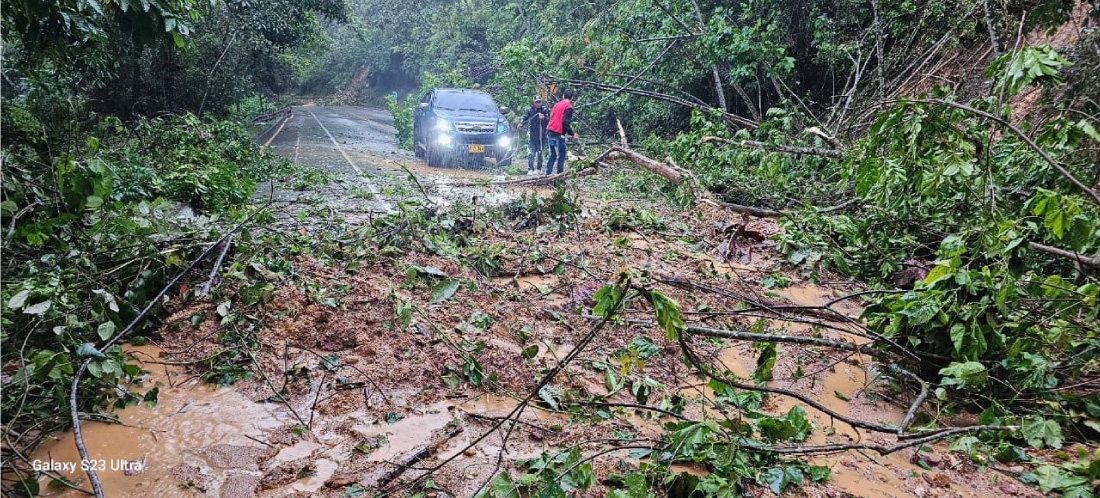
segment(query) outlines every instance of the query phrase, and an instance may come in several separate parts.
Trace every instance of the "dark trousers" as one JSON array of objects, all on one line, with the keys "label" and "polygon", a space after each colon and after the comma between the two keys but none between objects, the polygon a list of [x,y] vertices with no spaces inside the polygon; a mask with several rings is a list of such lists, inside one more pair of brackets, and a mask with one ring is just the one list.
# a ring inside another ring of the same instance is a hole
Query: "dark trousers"
[{"label": "dark trousers", "polygon": [[549,150],[548,155],[548,159],[546,165],[546,175],[553,174],[553,167],[556,161],[557,167],[557,173],[563,173],[566,156],[566,141],[564,136],[551,132],[548,135],[547,142]]},{"label": "dark trousers", "polygon": [[529,152],[528,161],[529,171],[535,171],[537,167],[542,165],[544,154],[544,139],[541,137],[531,138],[529,142]]}]

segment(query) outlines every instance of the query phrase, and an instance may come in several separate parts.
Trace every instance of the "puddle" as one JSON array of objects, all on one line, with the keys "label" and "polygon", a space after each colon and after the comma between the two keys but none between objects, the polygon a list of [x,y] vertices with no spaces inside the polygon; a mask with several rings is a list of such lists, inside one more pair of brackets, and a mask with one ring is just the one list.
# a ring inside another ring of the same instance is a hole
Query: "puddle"
[{"label": "puddle", "polygon": [[[124,425],[96,422],[82,422],[82,433],[92,461],[101,462],[106,469],[97,473],[108,496],[129,496],[148,495],[168,497],[193,497],[195,492],[181,487],[171,471],[184,461],[201,459],[198,450],[214,445],[236,445],[252,448],[261,446],[244,436],[260,436],[264,431],[280,427],[283,423],[277,416],[273,405],[252,402],[230,388],[212,388],[193,379],[178,385],[185,378],[179,369],[143,362],[158,357],[158,349],[152,346],[132,347],[125,348],[131,358],[151,373],[145,379],[144,392],[160,384],[159,402],[156,406],[134,405],[114,413]],[[68,431],[45,443],[32,453],[31,460],[50,461],[74,465],[75,469],[58,472],[63,476],[79,484],[84,489],[91,489],[84,472],[80,467],[73,433]],[[85,497],[84,493],[66,488],[47,487],[51,479],[42,478],[43,496]],[[136,462],[129,471],[124,471],[122,462]],[[178,384],[172,388],[169,379]]]},{"label": "puddle", "polygon": [[306,493],[314,493],[320,490],[328,479],[334,475],[339,465],[337,462],[327,459],[318,459],[314,464],[314,475],[297,481],[290,486],[295,491]]},{"label": "puddle", "polygon": [[380,441],[378,447],[368,455],[368,461],[395,461],[406,455],[411,453],[419,447],[429,443],[432,439],[433,433],[442,429],[454,419],[450,406],[446,403],[438,403],[427,408],[422,415],[410,415],[391,424],[384,421],[369,425],[361,424],[351,429],[366,440]]}]

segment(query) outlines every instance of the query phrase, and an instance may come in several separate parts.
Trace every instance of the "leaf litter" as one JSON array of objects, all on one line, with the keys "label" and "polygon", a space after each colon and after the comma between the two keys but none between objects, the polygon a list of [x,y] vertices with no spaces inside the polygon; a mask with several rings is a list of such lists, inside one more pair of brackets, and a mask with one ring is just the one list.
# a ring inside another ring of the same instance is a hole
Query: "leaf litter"
[{"label": "leaf litter", "polygon": [[[647,213],[611,228],[600,220],[623,214],[614,201],[595,198],[596,186],[576,183],[573,224],[546,208],[560,192],[516,192],[506,197],[530,210],[517,230],[498,207],[457,204],[430,219],[414,219],[416,235],[392,233],[350,264],[336,262],[345,252],[305,251],[283,258],[294,277],[272,275],[270,263],[242,280],[268,283],[274,288],[253,307],[234,299],[228,310],[209,302],[180,303],[164,325],[157,343],[176,366],[174,376],[191,379],[220,371],[228,392],[270,410],[279,425],[248,432],[250,461],[224,468],[186,456],[175,468],[155,471],[175,481],[172,487],[241,496],[349,496],[375,487],[408,457],[426,454],[387,487],[419,477],[425,467],[454,456],[454,462],[429,475],[427,491],[440,496],[467,496],[502,472],[521,475],[515,462],[573,448],[596,453],[603,442],[659,440],[670,417],[630,405],[680,406],[682,416],[698,420],[723,419],[744,411],[720,407],[730,398],[681,362],[678,344],[657,324],[646,321],[654,311],[640,302],[595,340],[542,392],[508,432],[497,432],[464,451],[471,442],[512,410],[541,377],[568,355],[590,327],[595,292],[622,270],[641,275],[673,275],[708,287],[708,292],[663,286],[661,290],[691,320],[702,318],[729,329],[752,327],[758,318],[706,314],[737,307],[728,296],[752,296],[770,304],[816,306],[860,290],[848,284],[816,285],[787,269],[768,237],[781,229],[771,220],[746,218],[706,206],[685,210],[658,204],[643,206]],[[950,455],[944,442],[885,456],[849,450],[808,460],[831,470],[831,479],[798,491],[809,496],[980,496],[1004,491],[972,462]],[[885,367],[867,357],[798,344],[777,344],[768,384],[802,394],[841,414],[879,423],[900,423],[909,399],[890,401],[896,395],[879,375]],[[883,435],[848,426],[787,396],[765,396],[759,411],[773,417],[805,413],[807,444],[891,442]],[[696,353],[723,370],[745,379],[757,372],[760,350],[748,341],[695,340]],[[591,461],[595,480],[584,496],[604,496],[617,473],[654,464],[648,456],[613,450]],[[834,320],[837,330],[774,318],[767,327],[780,333],[866,343]],[[336,219],[296,234],[299,243],[324,246],[329,233],[355,231]],[[758,495],[784,488],[796,476],[767,470],[759,483],[746,484]],[[706,463],[674,462],[665,469],[670,478],[681,472],[700,480],[708,474]],[[186,455],[209,455],[217,445],[180,436]],[[846,316],[859,316],[859,298],[837,304]],[[195,394],[169,391],[161,393],[161,407]],[[1013,494],[1038,496],[1031,487],[1016,486]],[[191,411],[172,415],[198,424]],[[92,425],[84,436],[94,442],[98,435]],[[392,245],[403,235],[409,237],[398,251]],[[775,281],[798,282],[778,289]],[[235,290],[221,289],[221,295],[232,298]]]}]

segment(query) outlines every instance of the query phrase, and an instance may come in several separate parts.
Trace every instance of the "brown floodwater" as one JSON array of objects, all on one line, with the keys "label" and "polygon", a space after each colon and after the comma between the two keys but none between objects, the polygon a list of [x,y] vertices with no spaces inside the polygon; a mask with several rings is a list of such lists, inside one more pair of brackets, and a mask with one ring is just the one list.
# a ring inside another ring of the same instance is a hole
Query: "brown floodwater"
[{"label": "brown floodwater", "polygon": [[[230,388],[214,388],[195,379],[186,380],[179,368],[150,363],[150,359],[159,357],[159,350],[152,346],[126,347],[126,351],[141,367],[149,372],[141,392],[159,386],[159,402],[154,406],[143,403],[114,412],[122,424],[85,421],[80,425],[91,461],[101,462],[106,469],[97,472],[107,496],[193,497],[195,492],[182,487],[173,475],[173,469],[184,462],[195,462],[218,471],[214,462],[206,462],[199,450],[215,445],[260,446],[244,436],[260,437],[263,432],[284,425],[273,405],[252,402]],[[45,462],[76,463],[76,471],[61,471],[61,475],[79,484],[82,489],[91,490],[90,484],[81,466],[72,431],[66,431],[43,444],[32,454],[31,459]],[[69,488],[48,486],[50,478],[42,478],[42,496],[82,497],[87,495]],[[140,462],[132,467],[143,467],[142,471],[115,469],[119,462]]]}]

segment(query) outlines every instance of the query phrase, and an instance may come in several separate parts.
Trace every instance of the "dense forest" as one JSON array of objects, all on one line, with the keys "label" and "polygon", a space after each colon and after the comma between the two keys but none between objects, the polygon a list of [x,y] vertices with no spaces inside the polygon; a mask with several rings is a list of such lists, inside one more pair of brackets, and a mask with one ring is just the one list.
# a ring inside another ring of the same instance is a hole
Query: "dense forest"
[{"label": "dense forest", "polygon": [[[234,351],[191,362],[207,382],[226,384],[263,377],[256,336],[275,284],[297,286],[321,304],[330,295],[294,280],[301,256],[344,268],[353,257],[406,278],[383,297],[401,331],[420,316],[399,293],[430,286],[432,306],[449,300],[459,281],[410,257],[432,253],[482,277],[507,276],[502,261],[523,261],[532,249],[510,253],[490,242],[476,203],[450,210],[412,202],[363,224],[262,235],[254,228],[274,221],[263,185],[305,191],[333,181],[329,175],[257,144],[254,117],[290,106],[356,105],[389,110],[400,147],[411,146],[413,111],[427,90],[443,86],[486,89],[515,121],[537,94],[555,103],[564,89],[575,90],[575,170],[599,170],[598,189],[688,213],[716,205],[736,219],[774,220],[769,235],[787,277],[769,276],[764,287],[841,279],[856,286],[865,305],[853,323],[872,343],[827,342],[815,321],[813,336],[795,340],[761,321],[737,322],[741,335],[715,335],[707,303],[659,289],[657,272],[625,268],[587,297],[592,306],[572,318],[621,325],[648,314],[660,335],[628,346],[606,373],[608,389],[632,375],[635,403],[672,414],[660,448],[638,468],[596,475],[579,451],[527,460],[519,474],[502,469],[478,492],[486,497],[564,496],[603,486],[608,496],[746,496],[755,488],[778,494],[829,476],[798,457],[831,449],[775,451],[772,445],[805,441],[813,427],[796,411],[767,417],[752,389],[770,381],[779,343],[809,343],[876,357],[880,374],[909,409],[897,435],[919,424],[909,441],[941,441],[979,467],[1027,464],[1012,476],[1046,494],[1083,498],[1100,492],[1100,55],[1100,7],[1075,0],[744,0],[517,0],[399,2],[392,0],[46,0],[3,4],[2,155],[2,409],[5,494],[34,495],[47,491],[27,469],[30,453],[53,434],[128,405],[157,402],[157,392],[131,390],[141,372],[121,347],[154,336],[187,303],[209,300],[219,342]],[[753,379],[709,375],[714,396],[749,416],[688,421],[679,398],[646,383],[645,360],[708,372],[687,341],[708,336],[754,343]],[[517,201],[493,212],[504,232],[554,224],[557,236],[582,238],[584,199],[558,183],[548,199]],[[612,236],[628,227],[666,234],[672,225],[615,205],[585,240]],[[482,386],[481,346],[437,337],[432,343],[457,348],[460,366],[444,366],[443,378]],[[712,472],[689,485],[648,472],[688,460]],[[545,394],[557,366],[526,398],[566,413],[579,394]],[[746,300],[727,313],[778,313],[772,305]],[[551,273],[592,273],[579,259],[560,259]],[[431,492],[427,477],[382,494]],[[974,420],[965,431],[942,420],[960,413]],[[322,387],[329,377],[326,359],[314,371]],[[727,226],[723,259],[737,251]],[[408,168],[414,194],[425,189]],[[213,299],[205,296],[221,267]]]}]

